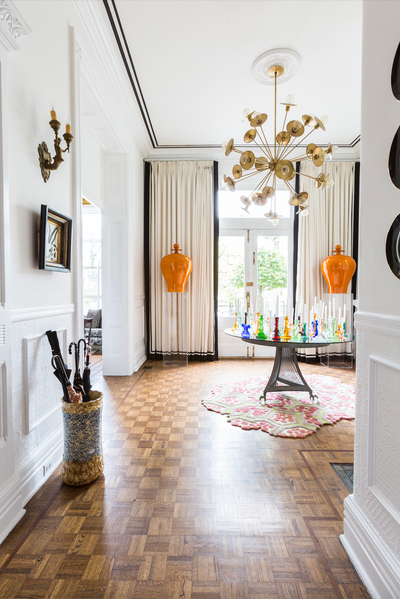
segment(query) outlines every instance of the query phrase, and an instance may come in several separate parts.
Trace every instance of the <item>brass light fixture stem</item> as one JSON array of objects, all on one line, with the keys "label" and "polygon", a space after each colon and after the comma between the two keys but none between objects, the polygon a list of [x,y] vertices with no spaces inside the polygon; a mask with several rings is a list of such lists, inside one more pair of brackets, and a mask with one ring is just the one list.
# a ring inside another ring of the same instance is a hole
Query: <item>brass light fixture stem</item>
[{"label": "brass light fixture stem", "polygon": [[294,171],[295,173],[296,174],[300,176],[304,176],[312,179],[316,181],[317,179],[317,177],[315,177],[308,175],[304,173],[300,173],[296,171]]},{"label": "brass light fixture stem", "polygon": [[281,159],[285,158],[299,145],[310,135],[313,133],[314,129],[314,127],[310,132],[303,137],[298,143],[289,149],[288,150],[281,158]]},{"label": "brass light fixture stem", "polygon": [[277,154],[276,147],[276,128],[277,108],[277,73],[275,70],[275,101],[274,120],[274,158],[276,159]]},{"label": "brass light fixture stem", "polygon": [[267,183],[269,178],[271,174],[271,171],[267,176],[262,179],[259,183],[253,190],[249,195],[250,198],[258,189],[260,189],[264,184],[264,182]]},{"label": "brass light fixture stem", "polygon": [[270,158],[272,161],[273,157],[272,151],[269,145],[264,131],[262,127],[263,126],[260,126],[260,130],[261,130],[267,147],[270,153]]},{"label": "brass light fixture stem", "polygon": [[292,158],[291,162],[292,160],[293,164],[294,162],[302,160],[308,157],[307,154],[305,154]]},{"label": "brass light fixture stem", "polygon": [[[272,159],[272,154],[268,155],[267,151],[257,143],[257,142],[254,138],[254,142],[265,155],[268,159]],[[262,144],[262,139],[261,142]]]}]

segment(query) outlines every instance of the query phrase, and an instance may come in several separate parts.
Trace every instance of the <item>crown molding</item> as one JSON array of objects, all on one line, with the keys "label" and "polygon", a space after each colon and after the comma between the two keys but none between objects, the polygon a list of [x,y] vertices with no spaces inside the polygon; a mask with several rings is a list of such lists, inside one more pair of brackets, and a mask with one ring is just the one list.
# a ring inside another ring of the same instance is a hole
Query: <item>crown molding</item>
[{"label": "crown molding", "polygon": [[[136,99],[139,110],[151,144],[151,148],[146,157],[151,158],[157,157],[162,159],[172,156],[184,156],[193,155],[202,156],[206,155],[211,156],[219,156],[215,159],[220,159],[218,150],[221,148],[221,144],[193,144],[187,145],[159,144],[157,138],[139,81],[128,44],[118,12],[115,2],[115,0],[102,0],[103,5],[113,32],[114,37],[119,50],[120,59],[125,67],[125,79],[128,78],[133,92]],[[341,155],[346,156],[341,160],[352,160],[354,158],[352,149],[359,143],[360,135],[355,140],[350,143],[330,143],[337,146],[342,150]],[[248,149],[248,146],[242,144],[235,147],[240,148],[244,148]],[[300,144],[299,148],[307,147],[307,144]],[[359,159],[359,153],[357,153],[357,159]]]},{"label": "crown molding", "polygon": [[7,51],[14,51],[20,49],[20,45],[17,40],[22,36],[29,35],[32,31],[19,11],[15,6],[12,0],[0,0],[0,43],[4,46]]},{"label": "crown molding", "polygon": [[[137,104],[131,101],[131,87],[127,78],[109,21],[102,2],[95,0],[72,0],[73,5],[80,19],[85,31],[85,36],[91,44],[93,50],[97,55],[101,47],[101,60],[105,75],[121,106],[123,114],[126,120],[126,146],[130,149],[132,136],[128,134],[129,128],[144,158],[152,148],[149,140]],[[105,105],[104,94],[101,95],[102,112],[104,115]],[[91,77],[85,68],[83,59],[82,65],[85,71],[86,80]],[[108,110],[105,111],[110,114],[115,111]]]}]

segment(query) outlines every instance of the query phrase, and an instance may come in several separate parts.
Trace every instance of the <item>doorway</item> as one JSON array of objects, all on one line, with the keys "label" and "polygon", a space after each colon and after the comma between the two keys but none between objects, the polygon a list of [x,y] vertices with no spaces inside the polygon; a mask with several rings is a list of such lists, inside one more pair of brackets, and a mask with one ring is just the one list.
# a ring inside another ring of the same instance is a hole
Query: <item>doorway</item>
[{"label": "doorway", "polygon": [[[102,259],[101,248],[102,240],[101,231],[102,219],[100,209],[84,198],[82,204],[82,247],[83,297],[84,315],[85,319],[92,319],[90,325],[85,327],[85,337],[89,342],[92,354],[97,354],[98,356],[102,354]],[[90,330],[90,339],[87,338]]]},{"label": "doorway", "polygon": [[[237,202],[233,209],[232,193],[228,192],[220,192],[219,280],[218,299],[219,357],[273,357],[274,352],[273,348],[258,346],[250,347],[239,339],[232,338],[224,334],[224,329],[233,327],[235,320],[235,306],[238,299],[245,311],[253,313],[264,305],[264,314],[270,311],[273,317],[278,307],[281,313],[292,311],[293,279],[293,210],[288,203],[290,192],[281,191],[277,193],[277,210],[280,217],[278,225],[273,225],[264,215],[266,208],[257,209],[248,214],[241,210],[239,197],[233,199]],[[241,195],[247,194],[242,191]]]}]

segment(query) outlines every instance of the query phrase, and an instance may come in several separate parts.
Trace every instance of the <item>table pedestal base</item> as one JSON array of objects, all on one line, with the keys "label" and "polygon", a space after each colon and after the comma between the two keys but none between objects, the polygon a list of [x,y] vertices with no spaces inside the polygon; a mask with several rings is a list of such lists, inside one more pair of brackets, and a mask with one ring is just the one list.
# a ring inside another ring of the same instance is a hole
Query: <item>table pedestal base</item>
[{"label": "table pedestal base", "polygon": [[313,392],[305,380],[301,372],[297,361],[297,357],[295,352],[295,348],[277,346],[274,364],[272,372],[267,384],[260,398],[260,403],[265,406],[266,400],[266,394],[272,392],[299,391],[308,392],[312,401],[317,402],[319,398]]}]

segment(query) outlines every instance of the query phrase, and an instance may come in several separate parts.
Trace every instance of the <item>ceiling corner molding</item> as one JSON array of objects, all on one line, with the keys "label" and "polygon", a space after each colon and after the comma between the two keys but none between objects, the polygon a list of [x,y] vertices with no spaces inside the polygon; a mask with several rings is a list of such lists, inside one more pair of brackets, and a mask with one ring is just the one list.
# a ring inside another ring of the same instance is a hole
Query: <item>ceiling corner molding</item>
[{"label": "ceiling corner molding", "polygon": [[23,36],[29,35],[32,31],[19,11],[15,6],[12,0],[0,0],[0,41],[6,49],[8,51],[14,51],[20,49],[20,44],[18,43],[18,39]]},{"label": "ceiling corner molding", "polygon": [[[95,0],[71,0],[84,28],[87,38],[91,44],[94,51],[98,53],[101,47],[101,59],[104,72],[119,101],[128,126],[133,132],[143,157],[147,155],[151,147],[138,111],[130,99],[131,95],[130,85],[126,77],[124,66],[121,62],[120,57],[102,2]],[[84,73],[84,79],[94,81],[93,75],[89,73],[91,67],[86,58],[87,53],[83,47],[82,52],[83,57],[82,66]],[[104,106],[104,99],[103,94],[100,103]]]}]

